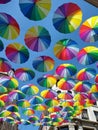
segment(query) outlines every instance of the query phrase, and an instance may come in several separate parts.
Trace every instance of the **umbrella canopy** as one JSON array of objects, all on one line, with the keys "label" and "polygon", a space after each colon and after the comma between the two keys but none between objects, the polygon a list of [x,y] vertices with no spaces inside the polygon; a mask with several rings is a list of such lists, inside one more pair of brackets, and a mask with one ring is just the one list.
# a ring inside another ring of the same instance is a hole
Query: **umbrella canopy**
[{"label": "umbrella canopy", "polygon": [[[98,97],[98,92],[94,94],[92,93],[88,93],[88,98],[91,102],[92,100],[94,104],[95,103]],[[97,95],[96,96],[96,94],[97,94]]]},{"label": "umbrella canopy", "polygon": [[9,61],[4,58],[1,58],[0,56],[0,72],[7,72],[11,70],[11,66],[9,62],[7,62]]},{"label": "umbrella canopy", "polygon": [[23,114],[29,116],[31,116],[36,113],[34,111],[32,108],[25,108],[27,109],[23,110]]},{"label": "umbrella canopy", "polygon": [[64,120],[62,119],[64,118],[58,117],[51,120],[54,122],[58,122],[58,123]]},{"label": "umbrella canopy", "polygon": [[30,125],[32,123],[30,121],[22,119],[22,124],[25,125]]},{"label": "umbrella canopy", "polygon": [[7,58],[13,62],[16,63],[20,64],[26,62],[29,58],[29,52],[25,46],[19,43],[14,42],[16,43],[12,43],[7,46],[5,51],[6,53]]},{"label": "umbrella canopy", "polygon": [[82,48],[77,55],[77,59],[79,63],[85,65],[89,65],[95,63],[98,59],[98,48],[94,46],[88,46],[83,48]]},{"label": "umbrella canopy", "polygon": [[33,96],[33,97],[29,99],[30,104],[32,105],[41,104],[43,102],[43,98],[39,96]]},{"label": "umbrella canopy", "polygon": [[67,78],[72,76],[77,72],[77,68],[72,64],[63,64],[59,65],[56,69],[56,72],[55,73],[61,77]]},{"label": "umbrella canopy", "polygon": [[41,120],[41,123],[46,122],[47,123],[52,121],[52,119],[50,117],[46,116]]},{"label": "umbrella canopy", "polygon": [[75,81],[73,79],[62,78],[57,82],[57,86],[59,89],[66,90],[71,90],[75,85]]},{"label": "umbrella canopy", "polygon": [[74,56],[75,58],[78,52],[79,52],[79,48],[77,43],[74,41],[70,39],[64,39],[59,41],[55,44],[54,49],[54,53],[57,58],[63,60],[70,60],[74,58]]},{"label": "umbrella canopy", "polygon": [[45,111],[47,107],[46,106],[46,105],[41,104],[37,104],[32,107],[32,108],[37,111]]},{"label": "umbrella canopy", "polygon": [[88,43],[93,42],[94,42],[98,41],[98,16],[94,16],[92,17],[91,17],[85,21],[83,23],[80,28],[80,30],[79,34],[81,39],[85,42],[90,42]]},{"label": "umbrella canopy", "polygon": [[33,84],[26,84],[28,85],[24,85],[21,87],[21,91],[25,94],[30,95],[34,95],[38,93],[39,92],[39,88]]},{"label": "umbrella canopy", "polygon": [[57,8],[57,9],[54,14],[53,19],[53,24],[56,29],[57,30],[62,33],[66,33],[64,34],[70,33],[76,30],[79,26],[82,21],[82,12],[79,6],[76,4],[69,2],[70,3],[65,3]]},{"label": "umbrella canopy", "polygon": [[0,52],[4,49],[4,45],[2,41],[0,39]]},{"label": "umbrella canopy", "polygon": [[22,100],[19,100],[16,102],[17,106],[24,108],[26,108],[30,107],[30,105],[29,101],[25,99],[20,99]]},{"label": "umbrella canopy", "polygon": [[60,101],[56,99],[49,99],[45,101],[45,104],[49,107],[53,107],[59,105]]},{"label": "umbrella canopy", "polygon": [[12,90],[8,95],[8,96],[11,101],[16,100],[24,99],[26,96],[22,91],[18,90]]},{"label": "umbrella canopy", "polygon": [[59,106],[56,106],[48,108],[48,112],[51,113],[56,112],[60,112],[62,109],[63,108]]},{"label": "umbrella canopy", "polygon": [[91,88],[90,87],[90,92],[93,93],[98,93],[98,84],[93,84]]},{"label": "umbrella canopy", "polygon": [[11,124],[14,124],[15,123],[14,118],[10,117],[7,117],[3,120]]},{"label": "umbrella canopy", "polygon": [[76,76],[77,79],[81,81],[87,80],[91,80],[90,79],[95,77],[96,73],[96,70],[93,68],[84,68],[79,71],[78,72]]},{"label": "umbrella canopy", "polygon": [[11,15],[4,13],[0,13],[0,33],[1,31],[0,36],[2,37],[9,40],[11,39],[12,40],[17,38],[20,32],[20,30],[19,26],[17,22]]},{"label": "umbrella canopy", "polygon": [[37,57],[34,61],[33,59],[33,65],[34,69],[35,69],[40,72],[47,72],[53,69],[54,68],[54,64],[55,64],[53,59],[51,57],[47,56],[41,56]]},{"label": "umbrella canopy", "polygon": [[20,80],[23,81],[28,81],[32,80],[35,76],[35,75],[34,71],[28,68],[19,68],[15,70],[15,77]]},{"label": "umbrella canopy", "polygon": [[18,88],[19,83],[18,82],[15,78],[7,76],[3,76],[5,77],[0,77],[0,83],[7,88],[8,91],[10,91]]},{"label": "umbrella canopy", "polygon": [[40,119],[36,116],[31,116],[28,118],[28,122],[29,121],[33,123],[39,120]]},{"label": "umbrella canopy", "polygon": [[95,82],[98,83],[98,74],[96,74],[95,78]]},{"label": "umbrella canopy", "polygon": [[4,94],[0,95],[0,100],[5,101],[3,102],[8,102],[9,100],[8,94]]},{"label": "umbrella canopy", "polygon": [[0,94],[6,93],[8,91],[7,88],[2,85],[0,85]]},{"label": "umbrella canopy", "polygon": [[73,99],[73,95],[71,93],[65,92],[67,93],[61,92],[63,93],[58,94],[58,98],[62,100],[72,100]]},{"label": "umbrella canopy", "polygon": [[7,106],[6,109],[7,111],[14,112],[19,112],[19,110],[18,106],[14,104],[11,104]]},{"label": "umbrella canopy", "polygon": [[5,4],[11,1],[12,0],[0,0],[0,4]]},{"label": "umbrella canopy", "polygon": [[65,101],[64,101],[59,104],[64,107],[73,106],[74,105],[74,101],[72,100],[67,101],[69,100]]},{"label": "umbrella canopy", "polygon": [[28,0],[22,1],[24,0],[19,0],[19,5],[21,10],[25,17],[26,16],[28,19],[36,21],[44,19],[48,14],[51,8],[51,0],[46,0],[48,1],[42,0],[34,0],[30,1]]},{"label": "umbrella canopy", "polygon": [[0,112],[0,117],[3,118],[8,116],[12,113],[11,112],[7,110],[4,110]]},{"label": "umbrella canopy", "polygon": [[41,77],[37,79],[38,84],[43,87],[50,88],[55,84],[56,84],[57,80],[56,77],[51,74],[46,74]]},{"label": "umbrella canopy", "polygon": [[41,92],[41,96],[44,98],[48,99],[52,99],[56,97],[57,95],[58,94],[54,91],[50,89],[46,89],[48,90],[44,90]]},{"label": "umbrella canopy", "polygon": [[76,83],[73,89],[74,90],[77,92],[88,92],[92,86],[92,83],[85,81],[80,81]]},{"label": "umbrella canopy", "polygon": [[51,42],[51,38],[49,33],[44,27],[40,26],[35,26],[29,29],[28,30],[25,35],[25,40],[24,38],[25,42],[25,45],[26,43],[27,47],[33,51],[40,52],[45,50],[49,48],[47,47],[49,47]]},{"label": "umbrella canopy", "polygon": [[0,107],[4,107],[5,106],[5,102],[2,100],[0,100]]},{"label": "umbrella canopy", "polygon": [[83,92],[75,94],[74,98],[73,98],[76,102],[78,100],[79,101],[83,100],[88,99],[88,94]]}]

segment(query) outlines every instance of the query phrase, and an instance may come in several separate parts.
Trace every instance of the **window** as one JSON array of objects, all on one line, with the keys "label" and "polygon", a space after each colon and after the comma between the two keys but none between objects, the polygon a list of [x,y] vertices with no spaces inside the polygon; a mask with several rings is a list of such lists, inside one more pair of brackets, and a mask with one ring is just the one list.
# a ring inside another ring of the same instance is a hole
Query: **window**
[{"label": "window", "polygon": [[62,126],[64,127],[59,127],[58,130],[69,130],[68,126]]},{"label": "window", "polygon": [[83,109],[82,114],[82,119],[89,119],[88,114],[86,109]]},{"label": "window", "polygon": [[83,130],[95,130],[93,128],[89,128],[83,127]]},{"label": "window", "polygon": [[98,122],[98,111],[94,111],[95,117],[96,115],[96,119]]},{"label": "window", "polygon": [[76,130],[78,130],[78,126],[76,124],[75,129]]}]

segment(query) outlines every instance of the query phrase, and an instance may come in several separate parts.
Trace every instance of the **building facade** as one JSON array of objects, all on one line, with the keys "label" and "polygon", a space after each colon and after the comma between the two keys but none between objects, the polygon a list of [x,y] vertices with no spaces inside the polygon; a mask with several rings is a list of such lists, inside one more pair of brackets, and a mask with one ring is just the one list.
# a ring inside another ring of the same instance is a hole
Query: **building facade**
[{"label": "building facade", "polygon": [[39,130],[98,130],[98,104],[97,104],[93,106],[85,109],[83,110],[82,114],[72,120],[72,122],[68,123],[66,123],[58,127],[54,127],[44,126],[39,128]]}]

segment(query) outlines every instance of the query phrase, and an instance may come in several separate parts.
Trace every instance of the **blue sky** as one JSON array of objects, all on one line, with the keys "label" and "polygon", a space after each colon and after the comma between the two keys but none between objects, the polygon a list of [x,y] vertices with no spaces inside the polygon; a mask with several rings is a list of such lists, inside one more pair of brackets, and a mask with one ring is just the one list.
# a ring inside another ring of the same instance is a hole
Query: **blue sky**
[{"label": "blue sky", "polygon": [[[53,16],[54,12],[58,7],[64,3],[73,2],[77,4],[81,9],[83,13],[83,17],[81,25],[86,19],[95,15],[98,15],[98,8],[95,7],[91,5],[83,0],[51,0],[52,2],[51,10],[50,11],[48,15],[45,19],[38,21],[35,22],[35,21],[30,20],[24,16],[20,10],[19,5],[19,0],[10,0],[12,1],[4,5],[0,5],[0,12],[4,12],[9,14],[15,18],[19,24],[21,31],[19,36],[14,40],[6,40],[2,38],[0,38],[3,41],[4,45],[4,49],[1,53],[0,51],[0,56],[5,58],[8,60],[5,54],[5,49],[8,44],[15,42],[21,43],[21,44],[25,45],[24,38],[24,36],[27,30],[31,27],[37,25],[44,26],[49,32],[51,36],[51,43],[50,47],[46,50],[42,52],[36,53],[38,52],[34,52],[30,50],[29,49],[30,54],[30,58],[29,58],[28,62],[21,64],[16,64],[9,61],[14,68],[15,69],[22,67],[28,67],[35,71],[35,78],[31,81],[29,82],[33,83],[38,86],[41,91],[42,88],[37,84],[36,79],[46,73],[42,73],[35,70],[34,69],[32,65],[32,63],[33,59],[41,55],[46,55],[52,57],[55,61],[55,66],[53,70],[48,72],[49,73],[53,74],[57,66],[63,63],[72,63],[77,66],[78,70],[86,66],[81,65],[77,62],[76,58],[72,59],[73,60],[65,61],[59,60],[54,56],[53,52],[53,48],[56,42],[62,39],[66,38],[70,39],[70,38],[78,43],[80,49],[84,47],[89,45],[93,45],[98,47],[98,42],[92,43],[86,43],[81,40],[79,36],[79,28],[75,31],[71,33],[67,34],[64,34],[57,31],[54,27],[52,21]],[[19,130],[31,130],[29,129],[37,130],[38,128],[38,127],[30,125],[27,126],[21,125],[19,126]],[[96,64],[93,64],[92,67],[96,68],[97,72]],[[19,85],[20,88],[24,83],[20,83],[20,87]],[[27,82],[25,83],[26,85],[27,83]]]}]

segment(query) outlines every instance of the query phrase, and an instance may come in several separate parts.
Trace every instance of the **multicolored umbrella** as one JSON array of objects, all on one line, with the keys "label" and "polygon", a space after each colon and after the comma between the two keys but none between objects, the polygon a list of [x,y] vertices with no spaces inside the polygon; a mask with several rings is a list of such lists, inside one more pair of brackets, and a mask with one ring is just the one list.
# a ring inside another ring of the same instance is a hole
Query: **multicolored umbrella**
[{"label": "multicolored umbrella", "polygon": [[56,112],[60,112],[62,109],[63,108],[59,106],[56,106],[48,108],[48,112],[51,113]]},{"label": "multicolored umbrella", "polygon": [[25,42],[25,45],[26,43],[27,47],[33,51],[40,52],[45,50],[49,48],[47,47],[49,47],[51,42],[51,38],[49,33],[44,27],[40,26],[35,26],[29,29],[28,30],[25,35],[25,40],[24,38]]},{"label": "multicolored umbrella", "polygon": [[98,84],[93,84],[90,89],[90,92],[93,93],[98,93]]},{"label": "multicolored umbrella", "polygon": [[9,61],[4,58],[1,58],[0,56],[0,72],[2,73],[3,72],[7,72],[11,70],[11,66],[9,62],[7,62]]},{"label": "multicolored umbrella", "polygon": [[0,0],[0,4],[5,4],[11,1],[12,0]]},{"label": "multicolored umbrella", "polygon": [[39,120],[40,119],[36,116],[31,116],[28,118],[28,122],[29,121],[33,123]]},{"label": "multicolored umbrella", "polygon": [[7,58],[11,61],[15,63],[21,64],[22,63],[26,62],[29,58],[29,52],[27,48],[23,45],[19,43],[15,43],[17,42],[10,44],[7,46],[5,51],[6,53]]},{"label": "multicolored umbrella", "polygon": [[73,106],[84,106],[86,102],[85,100],[80,100],[78,101],[79,100],[75,101]]},{"label": "multicolored umbrella", "polygon": [[21,10],[25,17],[26,16],[28,19],[36,21],[44,19],[48,14],[51,8],[51,0],[46,0],[48,1],[42,0],[34,0],[30,1],[28,0],[22,1],[24,0],[19,0],[19,5]]},{"label": "multicolored umbrella", "polygon": [[34,71],[28,68],[19,68],[15,70],[15,77],[20,80],[23,81],[28,81],[32,80],[35,76],[35,75]]},{"label": "multicolored umbrella", "polygon": [[0,100],[3,100],[4,102],[8,102],[9,100],[8,94],[4,94],[0,95]]},{"label": "multicolored umbrella", "polygon": [[16,20],[10,15],[5,13],[0,13],[0,33],[1,31],[0,36],[2,37],[9,40],[11,39],[12,40],[18,37],[19,33],[20,33],[20,29],[18,24]]},{"label": "multicolored umbrella", "polygon": [[11,124],[14,124],[15,122],[14,118],[10,117],[7,117],[3,120]]},{"label": "multicolored umbrella", "polygon": [[92,83],[85,81],[80,81],[76,83],[73,89],[74,91],[79,92],[88,92],[92,86]]},{"label": "multicolored umbrella", "polygon": [[79,48],[77,43],[74,41],[70,39],[64,39],[59,41],[55,44],[54,49],[54,53],[57,58],[63,60],[70,60],[77,56],[78,51],[79,53]]},{"label": "multicolored umbrella", "polygon": [[19,110],[18,106],[14,104],[11,104],[7,106],[6,109],[7,111],[14,112],[19,112]]},{"label": "multicolored umbrella", "polygon": [[59,117],[52,119],[53,122],[58,122],[58,123],[63,121],[63,118]]},{"label": "multicolored umbrella", "polygon": [[97,84],[98,82],[98,74],[96,74],[95,79],[94,79]]},{"label": "multicolored umbrella", "polygon": [[12,113],[10,111],[6,110],[2,110],[0,113],[0,117],[3,118],[8,116]]},{"label": "multicolored umbrella", "polygon": [[19,100],[16,102],[17,106],[24,108],[26,108],[30,107],[31,104],[30,104],[28,100],[24,99],[20,99],[22,100]]},{"label": "multicolored umbrella", "polygon": [[43,87],[50,88],[55,84],[56,84],[57,80],[56,77],[51,74],[46,74],[41,77],[37,79],[38,84]]},{"label": "multicolored umbrella", "polygon": [[98,48],[94,46],[88,46],[83,48],[82,48],[77,55],[77,59],[79,63],[85,65],[89,65],[95,63],[98,59]]},{"label": "multicolored umbrella", "polygon": [[64,107],[73,106],[74,105],[74,101],[72,100],[67,101],[69,100],[65,101],[64,101],[59,104]]},{"label": "multicolored umbrella", "polygon": [[4,48],[4,46],[2,41],[0,39],[0,53]]},{"label": "multicolored umbrella", "polygon": [[34,110],[31,108],[25,108],[27,109],[23,110],[23,114],[29,116],[33,115],[34,114],[35,114]]},{"label": "multicolored umbrella", "polygon": [[80,28],[80,30],[79,34],[81,39],[86,42],[94,42],[98,41],[98,16],[95,16],[91,17],[85,21],[83,23]]},{"label": "multicolored umbrella", "polygon": [[66,90],[71,90],[75,85],[75,81],[73,79],[62,78],[57,82],[57,86],[59,89]]},{"label": "multicolored umbrella", "polygon": [[59,105],[60,101],[57,99],[49,99],[45,101],[45,104],[49,107],[53,107]]},{"label": "multicolored umbrella", "polygon": [[96,92],[95,94],[91,93],[88,93],[88,98],[89,100],[94,102],[95,103],[98,97],[98,91],[96,96]]},{"label": "multicolored umbrella", "polygon": [[39,88],[33,84],[26,84],[28,85],[24,85],[21,87],[21,91],[25,94],[30,95],[34,95],[38,93],[39,92]]},{"label": "multicolored umbrella", "polygon": [[5,106],[5,102],[2,100],[0,100],[0,107],[4,107]]},{"label": "multicolored umbrella", "polygon": [[30,121],[22,119],[23,126],[24,125],[30,125],[32,123]]},{"label": "multicolored umbrella", "polygon": [[46,106],[46,105],[41,104],[37,104],[32,107],[32,108],[37,111],[45,111],[47,107]]},{"label": "multicolored umbrella", "polygon": [[63,64],[59,65],[56,69],[56,72],[55,73],[61,77],[67,78],[72,76],[77,72],[77,68],[72,64]]},{"label": "multicolored umbrella", "polygon": [[41,123],[46,122],[47,123],[52,121],[52,120],[49,116],[45,116],[41,121]]},{"label": "multicolored umbrella", "polygon": [[72,98],[76,101],[79,101],[84,100],[88,98],[88,94],[83,92],[75,94],[74,98]]},{"label": "multicolored umbrella", "polygon": [[54,91],[50,89],[45,90],[41,91],[40,95],[44,98],[48,99],[52,99],[56,97],[57,95],[58,94]]},{"label": "multicolored umbrella", "polygon": [[7,88],[8,91],[10,91],[18,88],[19,83],[18,82],[15,78],[7,76],[3,76],[5,77],[0,77],[0,83]]},{"label": "multicolored umbrella", "polygon": [[43,102],[43,98],[39,96],[33,96],[33,97],[29,99],[30,104],[32,105],[41,104]]},{"label": "multicolored umbrella", "polygon": [[12,90],[8,95],[10,101],[23,99],[27,96],[21,91],[19,90]]},{"label": "multicolored umbrella", "polygon": [[0,84],[0,94],[6,93],[8,91],[7,88]]},{"label": "multicolored umbrella", "polygon": [[77,4],[69,2],[70,3],[65,3],[57,8],[57,9],[54,14],[53,19],[53,24],[56,29],[57,30],[62,33],[66,33],[64,34],[70,33],[76,30],[79,26],[82,21],[82,12],[80,8]]},{"label": "multicolored umbrella", "polygon": [[79,81],[90,80],[92,77],[93,79],[96,74],[96,70],[93,68],[84,68],[79,71],[78,72],[76,76],[76,79],[81,80]]},{"label": "multicolored umbrella", "polygon": [[47,56],[41,56],[37,57],[34,61],[33,59],[33,65],[34,69],[35,69],[40,72],[47,72],[53,69],[54,67],[55,62],[54,61],[51,57]]},{"label": "multicolored umbrella", "polygon": [[7,76],[3,76],[5,77],[0,77],[0,82],[3,86],[7,88],[8,91],[11,91],[18,88],[19,83],[18,82],[15,78]]},{"label": "multicolored umbrella", "polygon": [[73,99],[73,95],[71,93],[67,92],[66,93],[62,92],[63,93],[58,94],[58,98],[62,100],[72,100]]}]

